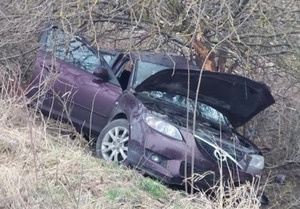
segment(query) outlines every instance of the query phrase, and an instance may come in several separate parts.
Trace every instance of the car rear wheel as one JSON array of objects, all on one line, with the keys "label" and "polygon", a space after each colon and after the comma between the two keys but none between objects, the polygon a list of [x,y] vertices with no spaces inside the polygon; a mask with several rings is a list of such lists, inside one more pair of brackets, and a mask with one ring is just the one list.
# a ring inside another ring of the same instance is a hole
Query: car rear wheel
[{"label": "car rear wheel", "polygon": [[106,160],[117,162],[122,162],[126,160],[127,156],[128,149],[129,131],[129,123],[127,120],[123,119],[119,119],[113,121],[105,126],[105,127],[100,134],[97,140],[96,145],[96,154],[97,156]]}]

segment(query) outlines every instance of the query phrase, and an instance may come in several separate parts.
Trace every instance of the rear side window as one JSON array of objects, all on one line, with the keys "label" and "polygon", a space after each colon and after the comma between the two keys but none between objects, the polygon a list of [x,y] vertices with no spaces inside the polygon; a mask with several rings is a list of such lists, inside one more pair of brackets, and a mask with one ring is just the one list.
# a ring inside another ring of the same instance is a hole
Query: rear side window
[{"label": "rear side window", "polygon": [[45,46],[45,50],[54,54],[58,58],[78,67],[92,74],[96,68],[104,65],[99,58],[88,46],[83,43],[77,38],[73,37],[58,30],[52,29],[47,32],[47,37]]}]

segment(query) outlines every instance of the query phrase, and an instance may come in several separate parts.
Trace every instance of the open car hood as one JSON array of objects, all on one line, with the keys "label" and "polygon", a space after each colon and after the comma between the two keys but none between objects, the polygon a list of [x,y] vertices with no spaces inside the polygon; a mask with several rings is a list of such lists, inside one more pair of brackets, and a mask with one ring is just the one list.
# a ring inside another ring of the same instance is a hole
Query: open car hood
[{"label": "open car hood", "polygon": [[207,71],[203,71],[200,83],[200,88],[197,92],[198,83],[201,75],[200,71],[175,69],[167,69],[159,72],[151,76],[135,88],[137,92],[148,91],[159,91],[177,94],[187,96],[189,88],[189,97],[195,99],[198,91],[198,100],[201,102],[213,107],[225,115],[233,126],[236,127],[240,126],[244,124],[260,112],[275,102],[273,97],[270,92],[269,88],[263,83],[257,82],[241,76],[231,74]]}]

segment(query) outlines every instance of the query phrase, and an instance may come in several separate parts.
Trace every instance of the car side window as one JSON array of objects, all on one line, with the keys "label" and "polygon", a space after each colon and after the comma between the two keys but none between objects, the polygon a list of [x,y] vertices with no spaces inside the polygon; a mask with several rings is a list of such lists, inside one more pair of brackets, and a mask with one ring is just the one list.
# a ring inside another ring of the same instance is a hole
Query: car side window
[{"label": "car side window", "polygon": [[46,46],[45,44],[46,51],[54,53],[56,57],[67,62],[76,66],[90,73],[93,73],[95,69],[101,65],[101,61],[88,46],[73,37],[69,36],[61,31],[52,29],[48,31],[47,35]]}]

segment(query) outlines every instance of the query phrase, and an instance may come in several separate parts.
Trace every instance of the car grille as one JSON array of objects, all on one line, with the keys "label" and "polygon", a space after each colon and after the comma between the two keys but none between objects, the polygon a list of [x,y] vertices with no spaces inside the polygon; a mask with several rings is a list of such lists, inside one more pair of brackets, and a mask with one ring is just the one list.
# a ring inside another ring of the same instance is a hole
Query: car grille
[{"label": "car grille", "polygon": [[[198,147],[198,149],[206,151],[205,152],[205,154],[209,156],[214,162],[218,162],[218,160],[214,154],[215,148],[210,145],[199,139],[195,138],[196,143]],[[231,152],[228,152],[227,150],[229,149],[225,149],[234,159],[238,162],[243,159],[244,155],[244,153],[240,151],[236,150],[231,150]],[[228,158],[227,157],[227,161],[224,162],[224,165],[227,166],[232,167],[236,167],[236,165],[233,161]]]}]

